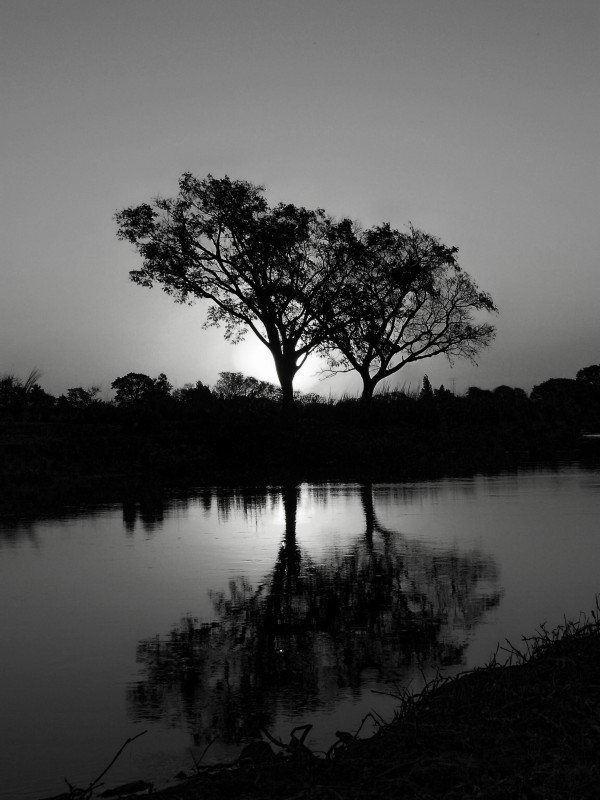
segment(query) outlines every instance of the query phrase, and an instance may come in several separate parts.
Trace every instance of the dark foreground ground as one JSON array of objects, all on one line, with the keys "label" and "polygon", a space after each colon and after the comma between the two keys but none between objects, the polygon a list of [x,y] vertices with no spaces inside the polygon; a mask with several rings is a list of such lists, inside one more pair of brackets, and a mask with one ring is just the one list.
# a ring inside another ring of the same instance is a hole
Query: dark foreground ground
[{"label": "dark foreground ground", "polygon": [[[600,791],[600,619],[597,608],[590,617],[548,633],[543,627],[537,636],[523,642],[523,653],[512,652],[512,665],[493,664],[453,679],[431,683],[420,696],[398,696],[399,708],[395,722],[382,725],[374,737],[362,741],[340,731],[338,746],[325,757],[318,757],[303,747],[301,730],[286,743],[250,745],[246,756],[229,765],[198,767],[197,774],[174,787],[151,794],[162,800],[362,800],[389,798],[412,800],[429,798],[502,800],[544,798],[548,800],[598,798]],[[152,788],[140,782],[134,795],[124,787],[119,790],[78,790],[60,796],[60,800],[97,796],[130,798],[148,795]]]}]

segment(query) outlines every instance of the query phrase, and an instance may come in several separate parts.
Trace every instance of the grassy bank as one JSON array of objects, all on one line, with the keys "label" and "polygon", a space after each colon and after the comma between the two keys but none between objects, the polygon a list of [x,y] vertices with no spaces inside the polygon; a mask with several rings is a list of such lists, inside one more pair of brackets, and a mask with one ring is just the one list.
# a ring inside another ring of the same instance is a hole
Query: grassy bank
[{"label": "grassy bank", "polygon": [[0,515],[48,514],[74,504],[115,501],[157,488],[208,485],[259,485],[322,480],[380,481],[428,478],[510,468],[542,458],[573,452],[578,439],[572,430],[525,433],[519,429],[469,424],[469,420],[451,427],[387,423],[363,426],[350,419],[301,420],[293,427],[286,426],[277,416],[253,419],[242,416],[202,423],[163,423],[143,429],[111,424],[32,423],[0,425]]},{"label": "grassy bank", "polygon": [[[551,632],[543,628],[533,637],[524,639],[519,649],[510,646],[510,662],[500,664],[500,656],[487,666],[448,680],[433,681],[420,695],[397,694],[398,711],[392,723],[383,723],[373,738],[361,739],[340,731],[338,744],[326,755],[311,753],[303,744],[300,731],[281,744],[261,742],[231,765],[197,766],[196,774],[184,782],[152,795],[163,800],[221,800],[226,797],[247,800],[332,800],[371,800],[394,797],[417,800],[429,798],[499,800],[541,798],[556,800],[597,798],[600,778],[600,678],[600,619],[597,607],[588,618],[566,624]],[[61,800],[91,796],[84,792],[61,795]],[[108,790],[107,796],[132,797],[136,795]]]}]

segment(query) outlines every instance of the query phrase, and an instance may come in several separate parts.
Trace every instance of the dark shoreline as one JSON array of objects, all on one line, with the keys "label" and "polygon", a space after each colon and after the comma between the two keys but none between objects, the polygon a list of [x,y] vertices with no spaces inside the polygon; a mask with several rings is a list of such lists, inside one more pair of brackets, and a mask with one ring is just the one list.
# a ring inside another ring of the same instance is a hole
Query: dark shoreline
[{"label": "dark shoreline", "polygon": [[129,430],[117,425],[52,423],[0,424],[0,518],[33,517],[59,513],[75,506],[114,502],[154,493],[184,492],[200,486],[275,486],[305,482],[396,482],[468,476],[579,460],[597,462],[600,445],[594,440],[586,442],[570,431],[561,435],[514,436],[504,431],[459,429],[439,431],[400,425],[384,425],[365,428],[348,424],[288,427],[276,420],[249,425],[242,420],[212,428],[198,424],[164,424],[153,430]]},{"label": "dark shoreline", "polygon": [[[548,632],[544,627],[504,655],[511,655],[508,664],[494,658],[490,664],[452,678],[431,682],[420,695],[395,694],[399,705],[395,720],[383,724],[372,738],[360,739],[339,731],[338,747],[325,758],[316,758],[296,736],[274,747],[263,742],[232,764],[199,766],[195,775],[151,794],[162,800],[279,800],[283,798],[302,800],[372,800],[391,797],[419,800],[442,798],[446,800],[529,800],[534,798],[591,800],[598,796],[600,737],[598,664],[600,660],[600,618],[598,604],[591,615]],[[144,794],[135,793],[133,784],[110,790],[103,796],[127,798],[146,796],[153,788],[141,780],[136,787]],[[71,800],[93,796],[84,789],[78,794],[63,794],[47,800]]]}]

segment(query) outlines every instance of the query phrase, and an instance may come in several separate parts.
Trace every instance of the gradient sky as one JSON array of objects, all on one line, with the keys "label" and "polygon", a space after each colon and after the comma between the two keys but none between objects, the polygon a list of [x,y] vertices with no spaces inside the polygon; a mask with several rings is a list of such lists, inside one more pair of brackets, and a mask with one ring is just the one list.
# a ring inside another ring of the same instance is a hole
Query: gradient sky
[{"label": "gradient sky", "polygon": [[[221,370],[237,370],[274,380],[266,348],[227,344],[218,330],[203,331],[204,308],[179,306],[157,288],[148,291],[129,282],[128,271],[140,263],[131,245],[117,241],[113,212],[158,195],[175,195],[180,173],[227,175],[265,185],[269,201],[323,207],[335,216],[349,216],[367,226],[386,221],[399,228],[411,223],[459,247],[460,264],[499,305],[497,342],[480,356],[478,368],[460,361],[452,368],[441,358],[400,371],[396,383],[418,387],[423,375],[460,393],[470,386],[514,385],[527,389],[550,377],[574,377],[578,369],[600,362],[599,167],[600,3],[591,0],[126,0],[0,0],[0,156],[2,189],[0,271],[0,371],[26,376],[34,366],[42,371],[41,385],[55,395],[73,386],[101,385],[106,398],[112,380],[128,372],[165,373],[176,387],[199,379],[213,386]],[[314,364],[300,373],[299,388],[338,393],[346,383],[313,381]]]}]

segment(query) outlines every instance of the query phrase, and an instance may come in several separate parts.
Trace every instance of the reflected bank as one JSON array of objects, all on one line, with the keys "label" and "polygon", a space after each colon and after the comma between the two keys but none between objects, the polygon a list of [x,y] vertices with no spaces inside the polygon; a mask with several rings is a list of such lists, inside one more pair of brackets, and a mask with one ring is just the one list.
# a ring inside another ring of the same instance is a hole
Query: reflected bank
[{"label": "reflected bank", "polygon": [[[236,514],[254,518],[283,506],[284,528],[274,565],[256,584],[243,575],[231,576],[226,589],[210,591],[213,618],[204,619],[188,614],[166,635],[142,640],[137,647],[137,661],[143,666],[144,678],[128,688],[128,703],[133,720],[165,720],[188,729],[191,742],[202,749],[215,740],[239,744],[261,735],[261,729],[281,726],[281,714],[317,716],[322,708],[333,706],[345,697],[360,698],[366,688],[412,685],[440,669],[461,664],[469,640],[485,612],[499,604],[502,594],[494,559],[476,548],[464,553],[457,547],[433,547],[380,523],[375,507],[373,486],[344,487],[361,501],[362,531],[318,559],[298,543],[297,520],[301,489],[292,485],[268,492],[215,493],[214,500],[221,518]],[[304,502],[314,515],[340,497],[340,487],[304,487]],[[348,727],[358,726],[359,721],[341,713],[336,717]],[[211,507],[205,494],[202,501],[209,512]]]}]

